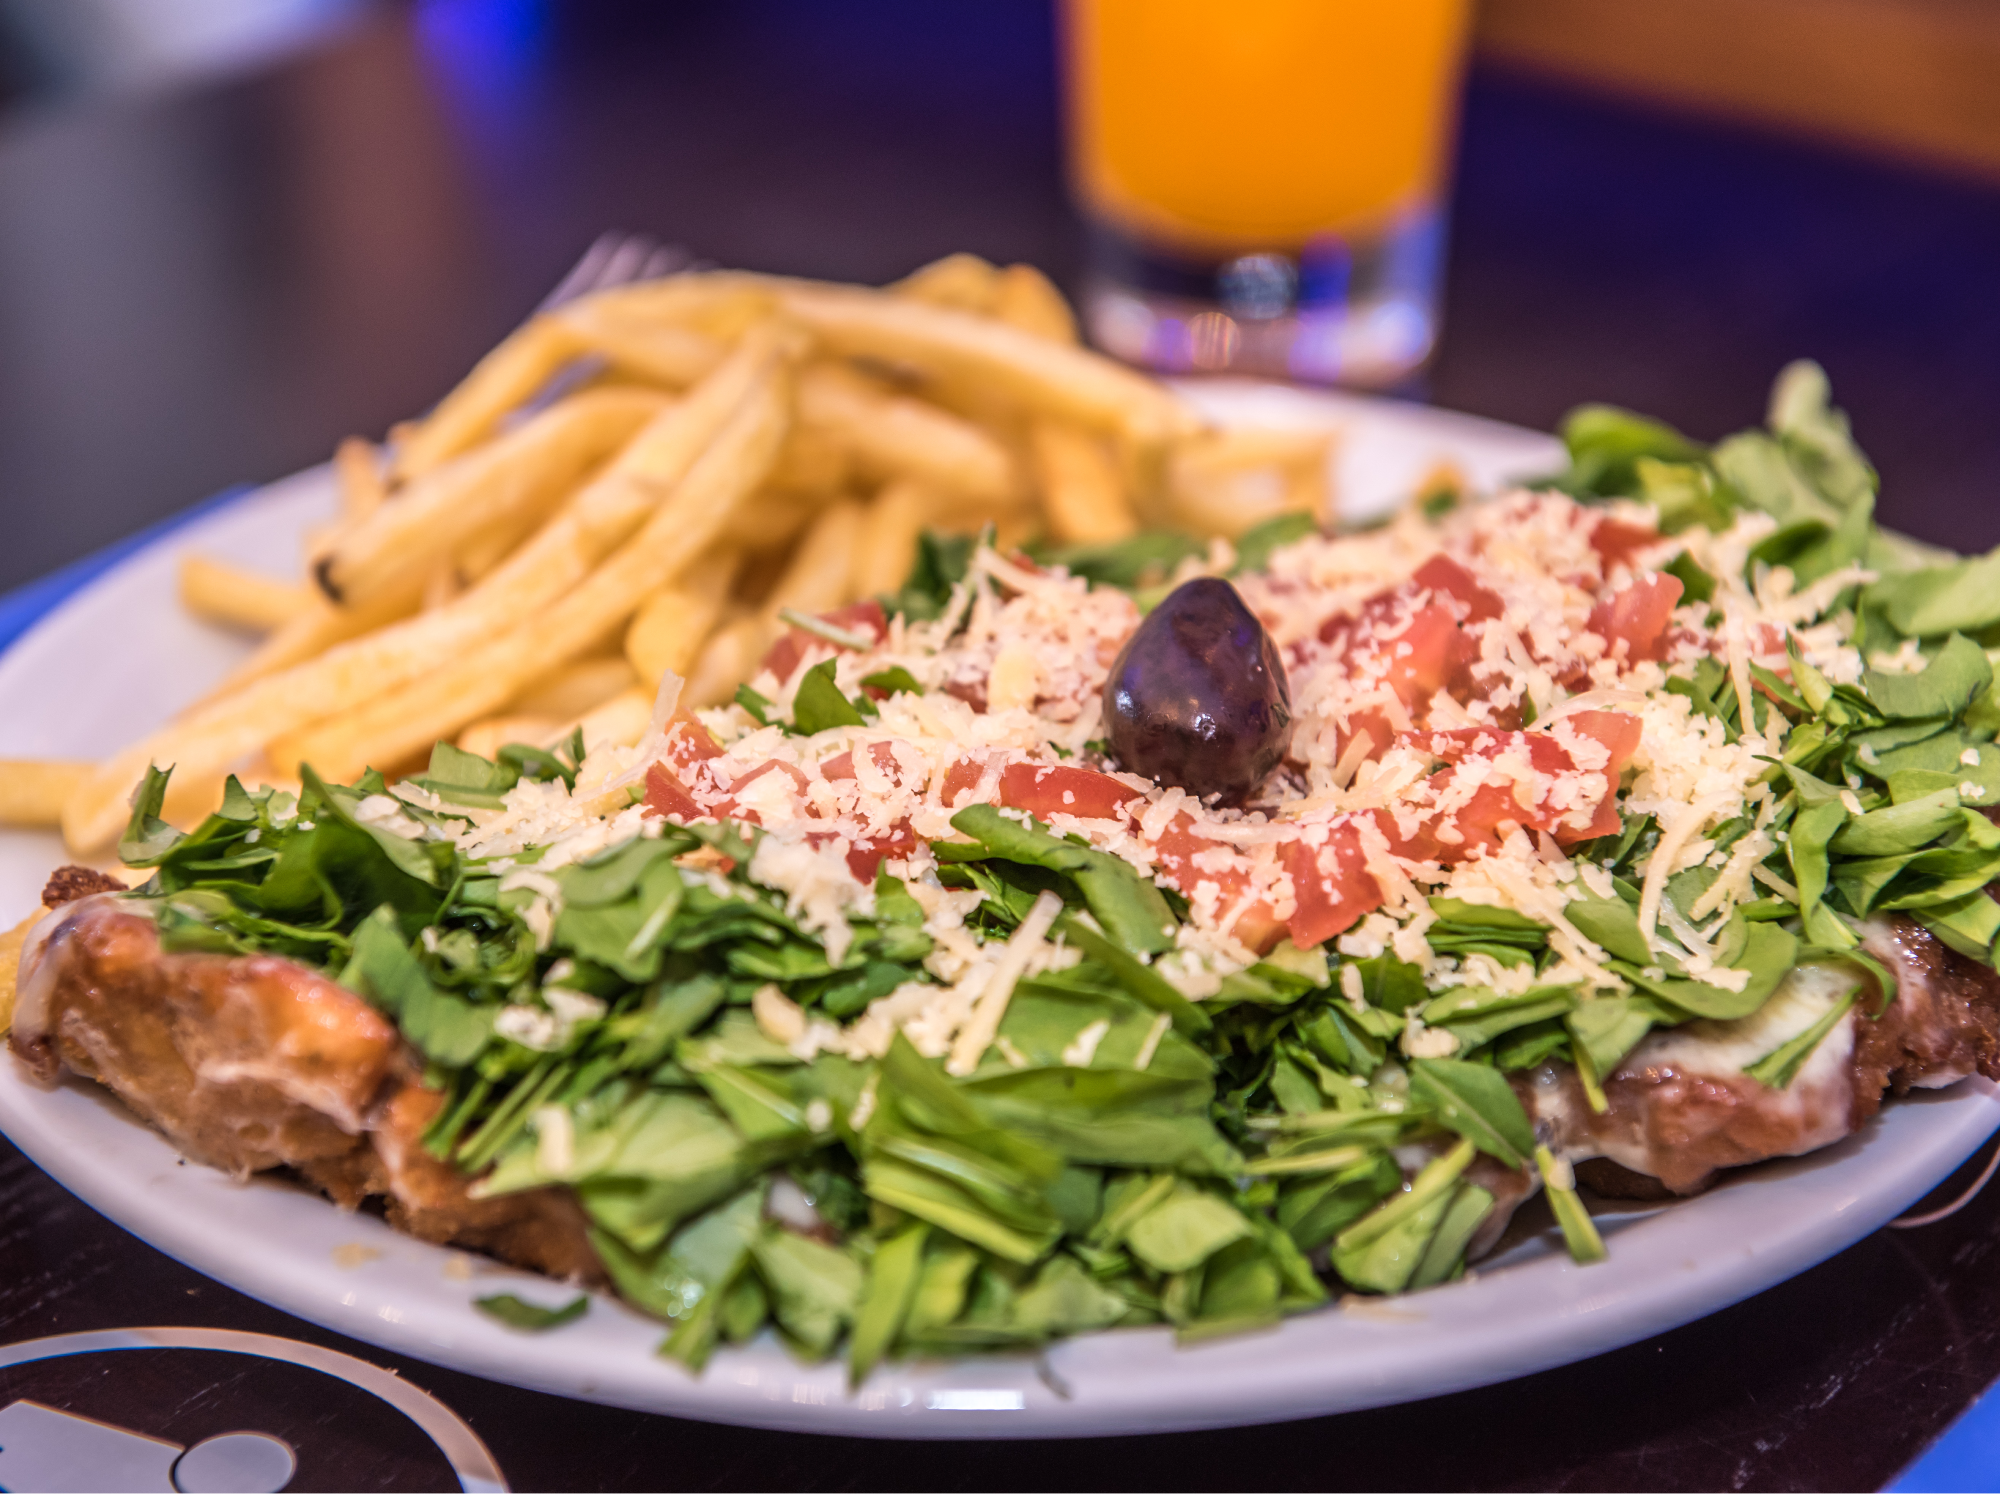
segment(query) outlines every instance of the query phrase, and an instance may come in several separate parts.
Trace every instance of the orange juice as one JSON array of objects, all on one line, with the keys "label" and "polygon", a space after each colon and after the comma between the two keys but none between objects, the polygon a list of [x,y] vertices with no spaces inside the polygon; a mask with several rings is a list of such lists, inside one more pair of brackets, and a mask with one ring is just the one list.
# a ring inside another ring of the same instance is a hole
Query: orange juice
[{"label": "orange juice", "polygon": [[1296,247],[1318,234],[1363,235],[1436,194],[1444,173],[1468,0],[1070,0],[1067,8],[1074,169],[1079,190],[1089,206],[1140,236],[1190,245]]},{"label": "orange juice", "polygon": [[1396,385],[1428,360],[1436,335],[1443,211],[1471,0],[1064,0],[1069,150],[1073,189],[1092,227],[1095,279],[1083,301],[1086,325],[1096,343],[1122,358],[1164,369],[1237,370],[1374,386]]}]

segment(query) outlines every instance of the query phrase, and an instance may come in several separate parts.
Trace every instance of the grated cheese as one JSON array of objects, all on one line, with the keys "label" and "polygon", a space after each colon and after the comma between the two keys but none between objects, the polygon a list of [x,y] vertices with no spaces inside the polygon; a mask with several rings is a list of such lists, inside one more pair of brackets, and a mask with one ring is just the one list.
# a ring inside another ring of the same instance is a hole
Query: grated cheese
[{"label": "grated cheese", "polygon": [[[1555,493],[1512,492],[1432,521],[1412,509],[1377,531],[1289,543],[1236,585],[1281,650],[1294,697],[1287,760],[1247,808],[1224,808],[1119,771],[1132,799],[1112,817],[1066,793],[1035,815],[1178,892],[1190,909],[1156,971],[1190,1000],[1210,998],[1307,908],[1294,876],[1301,843],[1329,881],[1372,880],[1383,901],[1334,940],[1348,958],[1392,954],[1421,968],[1431,989],[1472,982],[1515,993],[1525,977],[1477,956],[1462,961],[1431,949],[1432,896],[1519,911],[1549,928],[1553,961],[1538,981],[1623,991],[1603,952],[1563,916],[1575,893],[1613,894],[1608,870],[1566,849],[1615,794],[1621,814],[1654,817],[1662,834],[1643,875],[1640,920],[1649,942],[1724,986],[1736,983],[1696,924],[1722,921],[1761,884],[1792,892],[1764,863],[1778,849],[1753,712],[1737,737],[1664,685],[1706,659],[1722,659],[1742,704],[1755,705],[1754,668],[1789,675],[1788,642],[1833,684],[1860,681],[1849,617],[1825,614],[1866,572],[1845,568],[1801,590],[1789,569],[1751,565],[1750,553],[1775,527],[1769,517],[1745,513],[1717,534],[1697,528],[1608,566],[1591,541],[1602,514]],[[649,727],[636,746],[591,745],[575,784],[521,782],[494,808],[452,808],[411,784],[361,803],[361,815],[392,831],[435,824],[533,898],[523,916],[545,947],[561,902],[553,872],[666,821],[630,801],[651,766],[667,761],[704,817],[736,818],[761,830],[748,870],[731,872],[711,849],[681,858],[683,873],[725,895],[742,876],[773,892],[838,965],[873,906],[874,850],[920,905],[933,948],[923,972],[843,1026],[760,1002],[758,1024],[795,1054],[880,1058],[897,1033],[963,1075],[992,1047],[1016,1062],[997,1030],[1020,977],[1080,960],[1049,941],[1053,896],[1006,942],[986,943],[966,922],[981,896],[941,886],[929,841],[954,839],[953,813],[972,803],[998,804],[1010,774],[1097,762],[1107,670],[1140,618],[1129,596],[981,547],[937,621],[891,620],[885,634],[818,631],[783,682],[766,670],[753,683],[786,716],[807,670],[830,660],[841,693],[859,695],[863,676],[900,668],[919,686],[878,701],[871,721],[798,736],[731,706],[694,715],[720,748],[710,759],[677,759],[679,679],[663,678]],[[1718,581],[1713,601],[1676,607],[1658,661],[1637,659],[1603,633],[1601,607],[1683,546]],[[1618,786],[1589,712],[1635,719],[1639,740]],[[1706,861],[1717,878],[1684,916],[1663,905],[1667,880]],[[1480,608],[1415,578],[1439,557],[1472,582]],[[1416,1021],[1406,1042],[1440,1057],[1456,1042]],[[1720,824],[1755,811],[1756,827],[1726,851],[1715,846]],[[548,1034],[552,1011],[504,1020],[524,1037]],[[1188,577],[1229,567],[1227,548],[1184,566]],[[1914,671],[1923,659],[1907,645],[1883,666]],[[1341,968],[1342,994],[1363,1005],[1357,970]],[[1442,637],[1452,654],[1442,666],[1417,649]],[[1644,505],[1615,512],[1633,525],[1652,524]],[[1088,1027],[1064,1050],[1089,1060]]]},{"label": "grated cheese", "polygon": [[1062,901],[1050,890],[1040,893],[1008,942],[962,1031],[954,1042],[947,1063],[947,1071],[957,1077],[972,1073],[997,1032],[1016,983],[1026,971],[1028,960],[1062,910]]},{"label": "grated cheese", "polygon": [[1161,1012],[1154,1020],[1134,1060],[1133,1066],[1135,1071],[1144,1072],[1148,1070],[1158,1048],[1171,1026],[1171,1017],[1165,1012]]}]

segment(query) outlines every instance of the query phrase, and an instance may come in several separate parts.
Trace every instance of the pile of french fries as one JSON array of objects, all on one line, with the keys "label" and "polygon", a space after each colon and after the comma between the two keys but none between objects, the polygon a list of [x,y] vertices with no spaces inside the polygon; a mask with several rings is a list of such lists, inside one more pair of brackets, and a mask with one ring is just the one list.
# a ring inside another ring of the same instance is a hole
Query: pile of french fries
[{"label": "pile of french fries", "polygon": [[1040,272],[956,254],[882,290],[737,273],[689,273],[598,292],[537,315],[490,353],[433,411],[377,443],[350,438],[334,457],[341,515],[310,543],[302,580],[269,579],[199,555],[182,559],[181,600],[198,617],[263,636],[241,668],[166,726],[101,763],[0,762],[0,823],[60,828],[76,856],[103,857],[126,824],[130,792],[150,763],[176,768],[167,815],[184,826],[216,806],[226,775],[291,785],[305,763],[333,782],[416,768],[440,738],[487,755],[506,742],[553,744],[581,726],[587,744],[638,741],[665,671],[685,677],[684,706],[726,702],[784,628],[779,611],[819,612],[902,585],[925,529],[964,534],[992,526],[999,542],[1112,543],[1150,526],[1227,537],[1277,513],[1304,510],[1331,520],[1327,431],[1215,429],[1168,387],[1079,346],[1071,308]]}]

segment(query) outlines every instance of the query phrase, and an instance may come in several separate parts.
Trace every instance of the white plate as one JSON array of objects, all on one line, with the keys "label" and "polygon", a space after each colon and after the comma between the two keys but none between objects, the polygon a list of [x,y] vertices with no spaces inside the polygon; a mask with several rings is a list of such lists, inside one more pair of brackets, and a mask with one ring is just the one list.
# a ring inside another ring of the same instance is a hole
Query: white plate
[{"label": "white plate", "polygon": [[[1897,1103],[1851,1140],[1805,1160],[1770,1164],[1667,1211],[1606,1220],[1609,1261],[1577,1268],[1541,1235],[1461,1284],[1291,1319],[1263,1334],[1180,1350],[1165,1330],[1120,1331],[1071,1340],[1035,1357],[920,1362],[880,1369],[855,1393],[837,1365],[801,1368],[773,1340],[719,1353],[699,1379],[655,1356],[661,1326],[600,1297],[579,1322],[539,1336],[511,1332],[474,1311],[471,1298],[504,1289],[550,1304],[565,1291],[538,1278],[467,1259],[394,1233],[375,1217],[345,1214],[301,1189],[190,1165],[101,1091],[72,1082],[45,1092],[0,1064],[0,1129],[59,1182],[149,1243],[223,1282],[326,1327],[421,1359],[539,1390],[686,1417],[823,1432],[907,1437],[1072,1436],[1259,1423],[1373,1406],[1476,1386],[1583,1358],[1697,1318],[1778,1282],[1867,1235],[1943,1178],[2000,1125],[2000,1092],[1979,1081]],[[98,756],[154,725],[224,672],[243,644],[185,619],[174,602],[174,558],[190,547],[273,568],[295,565],[301,529],[329,508],[326,474],[316,470],[205,515],[117,567],[48,616],[0,661],[0,755]],[[1456,462],[1477,485],[1550,471],[1561,456],[1550,439],[1488,422],[1378,401],[1218,382],[1197,398],[1225,419],[1338,423],[1345,432],[1339,472],[1348,515],[1376,512],[1441,459]],[[19,920],[62,852],[54,837],[0,832],[0,920]]]}]

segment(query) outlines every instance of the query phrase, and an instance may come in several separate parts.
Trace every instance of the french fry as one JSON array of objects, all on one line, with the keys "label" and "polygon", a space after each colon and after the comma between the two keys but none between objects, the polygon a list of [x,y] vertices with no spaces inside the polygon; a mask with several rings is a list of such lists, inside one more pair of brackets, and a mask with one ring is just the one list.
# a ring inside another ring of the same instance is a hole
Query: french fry
[{"label": "french fry", "polygon": [[455,742],[459,748],[490,760],[496,759],[498,751],[505,745],[516,743],[540,746],[554,745],[564,737],[560,722],[546,717],[506,713],[474,722],[460,732]]},{"label": "french fry", "polygon": [[726,607],[730,588],[742,558],[733,548],[708,555],[691,568],[683,580],[656,593],[642,605],[625,632],[624,653],[641,686],[656,685],[669,669],[685,678]]},{"label": "french fry", "polygon": [[0,760],[0,826],[59,828],[63,804],[89,774],[92,766],[87,762],[51,760]]},{"label": "french fry", "polygon": [[779,577],[766,601],[766,609],[776,627],[776,611],[784,607],[812,615],[848,602],[864,521],[863,505],[849,498],[833,502],[817,517],[796,546],[783,574]]},{"label": "french fry", "polygon": [[1113,542],[1135,534],[1139,520],[1125,494],[1117,466],[1101,437],[1069,425],[1043,421],[1032,429],[1032,447],[1044,515],[1053,538],[1064,543]]},{"label": "french fry", "polygon": [[[661,278],[580,298],[553,312],[537,314],[484,357],[471,372],[430,414],[398,436],[391,470],[398,483],[408,483],[485,440],[503,417],[531,398],[568,362],[599,347],[614,364],[675,386],[690,384],[713,368],[725,346],[767,316],[774,295],[752,278],[705,275]],[[699,343],[686,333],[706,335]]]},{"label": "french fry", "polygon": [[1285,511],[1308,513],[1323,525],[1331,525],[1337,517],[1331,462],[1324,454],[1318,461],[1300,464],[1290,471]]},{"label": "french fry", "polygon": [[[1471,482],[1460,465],[1451,459],[1442,459],[1432,464],[1410,492],[1417,502],[1429,507],[1440,500],[1448,507],[1464,504],[1473,492]],[[1327,508],[1327,519],[1336,518],[1335,503],[1331,499]]]},{"label": "french fry", "polygon": [[858,541],[851,592],[861,598],[892,592],[902,587],[916,561],[919,535],[941,507],[935,494],[919,481],[907,480],[884,486],[868,505]]},{"label": "french fry", "polygon": [[404,486],[394,502],[343,533],[313,567],[321,587],[337,604],[360,605],[417,577],[425,577],[462,547],[497,532],[517,537],[564,499],[590,468],[625,444],[666,405],[664,397],[628,387],[583,392],[557,403],[511,431],[440,466]]},{"label": "french fry", "polygon": [[383,474],[383,456],[377,446],[363,438],[349,437],[337,446],[333,461],[343,522],[355,525],[366,520],[380,508],[387,495]]},{"label": "french fry", "polygon": [[425,580],[420,598],[420,610],[427,613],[441,610],[464,593],[463,582],[455,566],[447,559],[434,564],[429,575]]},{"label": "french fry", "polygon": [[994,299],[987,310],[1000,321],[1050,340],[1073,345],[1079,342],[1075,315],[1063,295],[1045,275],[1032,265],[1018,263],[1009,266],[997,276]]},{"label": "french fry", "polygon": [[581,341],[572,328],[540,314],[531,319],[482,358],[466,378],[403,436],[392,455],[392,476],[404,485],[426,474],[486,439],[502,417],[532,397],[564,363],[581,351]]},{"label": "french fry", "polygon": [[545,747],[555,746],[568,739],[573,729],[582,731],[586,754],[604,744],[627,746],[638,743],[648,729],[656,692],[633,686],[596,705],[582,715],[564,719],[509,713],[478,721],[459,733],[457,747],[492,760],[505,745],[517,743]]},{"label": "french fry", "polygon": [[643,685],[629,689],[598,705],[583,716],[579,724],[587,751],[601,744],[630,745],[638,743],[649,727],[657,690]]},{"label": "french fry", "polygon": [[862,473],[877,479],[912,477],[972,500],[994,502],[1013,497],[1021,486],[1011,454],[979,427],[914,398],[895,394],[855,372],[835,365],[818,365],[803,372],[798,384],[798,417],[801,428],[830,435],[850,451]]},{"label": "french fry", "polygon": [[620,315],[617,305],[587,299],[566,305],[546,316],[575,335],[579,348],[602,356],[617,370],[647,383],[683,390],[705,376],[728,354],[726,343],[697,330],[655,320],[642,320]]},{"label": "french fry", "polygon": [[[722,535],[722,541],[726,546],[754,553],[764,553],[787,547],[826,503],[827,492],[776,488],[768,483],[751,501],[733,513]],[[773,479],[778,476],[774,466]]]},{"label": "french fry", "polygon": [[1219,473],[1269,468],[1285,469],[1327,461],[1337,434],[1324,427],[1238,427],[1209,430],[1182,444],[1175,453],[1176,468],[1186,472]]},{"label": "french fry", "polygon": [[[732,510],[752,493],[768,472],[783,439],[789,404],[780,374],[785,355],[769,342],[753,351],[759,360],[752,388],[638,531],[589,576],[550,607],[444,665],[343,714],[275,737],[268,752],[277,765],[311,764],[324,775],[345,782],[372,765],[393,764],[500,707],[529,684],[579,655],[633,613],[641,601],[681,574],[714,542]],[[732,360],[669,417],[696,404],[704,390],[730,372]]]},{"label": "french fry", "polygon": [[271,631],[295,619],[312,605],[312,591],[304,586],[278,579],[198,554],[184,554],[180,560],[178,586],[181,605],[196,617],[225,627],[262,633]]},{"label": "french fry", "polygon": [[[236,772],[239,782],[248,788],[267,787],[297,796],[303,791],[302,781],[295,768],[281,770],[262,757],[258,757],[241,766]],[[142,883],[148,877],[141,875],[133,884]]]},{"label": "french fry", "polygon": [[694,664],[683,689],[682,702],[690,708],[712,707],[730,701],[738,686],[754,675],[770,634],[765,618],[755,614],[743,614],[725,624],[710,636]]},{"label": "french fry", "polygon": [[835,354],[868,358],[914,369],[931,378],[976,391],[991,390],[1040,415],[1067,419],[1093,429],[1118,431],[1137,443],[1156,445],[1202,430],[1202,420],[1172,391],[1091,351],[1054,342],[988,318],[862,289],[773,281],[779,305]]},{"label": "french fry", "polygon": [[851,473],[850,450],[840,431],[820,428],[810,428],[795,424],[788,434],[787,440],[768,482],[769,490],[827,494],[847,485]]},{"label": "french fry", "polygon": [[1223,429],[1179,444],[1171,459],[1166,521],[1196,534],[1235,537],[1254,524],[1290,510],[1311,509],[1317,519],[1329,519],[1328,478],[1333,434],[1325,429]]},{"label": "french fry", "polygon": [[935,305],[985,315],[992,314],[999,299],[1001,272],[991,263],[976,255],[959,251],[929,263],[885,289],[891,293]]},{"label": "french fry", "polygon": [[529,717],[539,717],[561,722],[575,721],[592,708],[639,684],[631,664],[622,656],[596,656],[578,659],[533,684],[513,700],[508,710]]},{"label": "french fry", "polygon": [[459,579],[468,586],[485,577],[506,560],[522,540],[518,532],[497,528],[468,541],[450,561]]},{"label": "french fry", "polygon": [[[109,845],[125,823],[125,797],[150,764],[176,765],[191,777],[226,768],[259,748],[308,724],[397,697],[393,691],[448,661],[473,661],[481,644],[508,638],[572,589],[657,508],[662,494],[677,493],[717,436],[734,420],[750,391],[769,397],[779,335],[748,339],[713,375],[640,431],[612,463],[493,573],[449,606],[384,628],[237,689],[118,753],[97,768],[65,805],[63,827],[71,849],[83,854]],[[427,744],[496,707],[542,673],[581,651],[617,621],[601,621],[572,651],[506,680],[499,697],[423,741]],[[685,530],[699,552],[709,529],[726,516],[727,506],[697,517]],[[274,756],[274,763],[287,770],[298,762]]]},{"label": "french fry", "polygon": [[18,980],[21,956],[27,939],[35,925],[47,912],[47,908],[38,905],[26,918],[0,936],[0,1035],[10,1030],[18,995]]},{"label": "french fry", "polygon": [[697,272],[647,280],[590,294],[565,307],[564,312],[593,317],[600,309],[604,317],[641,324],[658,324],[689,328],[728,345],[767,322],[777,309],[777,290],[783,279],[741,272]]},{"label": "french fry", "polygon": [[351,435],[336,446],[332,464],[337,486],[342,522],[350,524],[364,521],[382,506],[388,493],[385,475],[386,462],[383,450],[365,438]]},{"label": "french fry", "polygon": [[410,586],[355,609],[344,609],[331,604],[315,589],[310,591],[306,609],[262,640],[254,652],[203,698],[189,708],[190,713],[226,697],[250,683],[312,659],[335,646],[403,619],[418,610],[423,585],[413,581]]},{"label": "french fry", "polygon": [[1027,502],[996,506],[975,506],[953,505],[933,519],[931,529],[950,535],[977,535],[990,525],[993,529],[993,545],[1004,554],[1030,542],[1042,528],[1038,509]]},{"label": "french fry", "polygon": [[218,770],[192,775],[176,775],[170,783],[162,808],[162,818],[182,828],[193,828],[220,807],[225,789],[226,775]]}]

